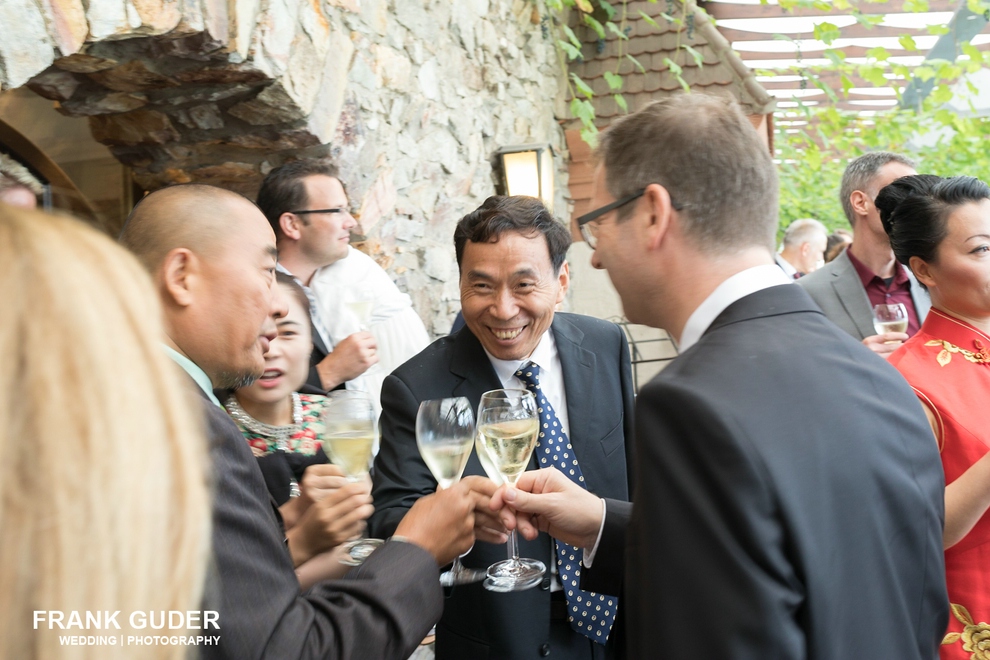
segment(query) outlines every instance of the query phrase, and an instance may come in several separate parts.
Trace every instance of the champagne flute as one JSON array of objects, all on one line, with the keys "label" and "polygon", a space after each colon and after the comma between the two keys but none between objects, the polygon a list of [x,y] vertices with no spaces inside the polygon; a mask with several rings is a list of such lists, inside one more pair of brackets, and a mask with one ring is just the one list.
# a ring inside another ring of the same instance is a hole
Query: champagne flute
[{"label": "champagne flute", "polygon": [[[495,469],[506,483],[514,485],[521,474],[527,467],[536,444],[539,427],[536,399],[529,390],[509,389],[488,391],[482,396],[479,407],[478,422],[480,441]],[[547,567],[536,559],[519,559],[517,535],[514,529],[509,535],[508,550],[509,559],[495,563],[489,569],[484,585],[489,591],[506,592],[528,589],[540,583]]]},{"label": "champagne flute", "polygon": [[873,324],[875,329],[878,334],[882,334],[894,332],[903,333],[907,332],[908,322],[908,317],[905,305],[901,303],[895,303],[891,304],[878,304],[873,307]]},{"label": "champagne flute", "polygon": [[[364,288],[358,287],[356,288],[348,288],[344,294],[344,305],[357,322],[359,331],[364,332],[370,332],[370,323],[374,306],[374,296],[371,290]],[[364,373],[369,374],[379,373],[380,367],[377,363],[367,369]]]},{"label": "champagne flute", "polygon": [[[375,410],[367,393],[354,390],[342,390],[332,392],[323,415],[326,431],[323,440],[332,461],[343,470],[348,481],[357,482],[367,478],[375,435]],[[343,544],[347,554],[340,562],[353,567],[363,563],[372,552],[384,542],[380,539],[362,538]]]},{"label": "champagne flute", "polygon": [[[471,452],[475,429],[474,414],[470,402],[464,397],[425,400],[419,406],[416,422],[416,439],[421,456],[441,488],[448,489],[460,480]],[[459,556],[454,561],[451,569],[440,576],[442,586],[450,586],[473,583],[485,579],[487,571],[463,567]]]}]

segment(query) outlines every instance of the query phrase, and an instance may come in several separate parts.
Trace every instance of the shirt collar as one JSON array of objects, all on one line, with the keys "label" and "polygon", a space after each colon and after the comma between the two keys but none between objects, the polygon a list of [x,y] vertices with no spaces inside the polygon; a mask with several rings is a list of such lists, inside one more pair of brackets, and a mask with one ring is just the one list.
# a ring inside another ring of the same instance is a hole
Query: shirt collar
[{"label": "shirt collar", "polygon": [[504,384],[514,378],[516,371],[531,361],[536,363],[543,369],[549,368],[552,364],[553,355],[555,351],[555,345],[552,331],[548,329],[543,335],[533,352],[530,356],[521,360],[500,360],[484,349],[500,381]]},{"label": "shirt collar", "polygon": [[[847,249],[846,252],[865,289],[876,279],[886,288],[886,283],[867,266],[857,258],[852,252]],[[900,287],[909,282],[906,269],[901,263],[895,263],[894,276],[890,288]]]},{"label": "shirt collar", "polygon": [[212,402],[219,407],[222,407],[219,401],[214,394],[211,381],[207,374],[197,365],[188,358],[167,345],[163,345],[166,354],[184,370],[198,385]]},{"label": "shirt collar", "polygon": [[788,278],[778,265],[773,264],[753,267],[739,272],[725,280],[698,306],[688,319],[678,343],[679,352],[684,352],[697,342],[722,311],[741,298],[766,288],[783,284],[792,284],[793,280]]},{"label": "shirt collar", "polygon": [[775,255],[775,260],[777,264],[783,271],[786,275],[794,279],[798,272],[799,271],[779,253]]}]

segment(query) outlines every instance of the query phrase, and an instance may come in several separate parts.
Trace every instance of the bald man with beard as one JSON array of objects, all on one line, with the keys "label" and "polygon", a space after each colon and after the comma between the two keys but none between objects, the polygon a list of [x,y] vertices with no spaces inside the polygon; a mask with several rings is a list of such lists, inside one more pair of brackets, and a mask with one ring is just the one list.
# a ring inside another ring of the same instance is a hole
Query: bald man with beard
[{"label": "bald man with beard", "polygon": [[301,595],[281,521],[250,448],[211,390],[246,386],[264,372],[263,356],[276,332],[274,320],[287,312],[275,285],[276,239],[265,217],[251,202],[234,193],[209,186],[192,184],[162,189],[141,200],[128,219],[120,239],[150,269],[164,309],[166,351],[190,377],[190,386],[201,399],[209,431],[214,499],[213,534],[213,575],[208,582],[205,609],[219,611],[219,629],[202,633],[219,635],[219,645],[200,647],[201,657],[237,660],[313,658],[407,658],[443,612],[438,568],[468,549],[473,542],[475,497],[469,482],[418,501],[396,530],[396,536],[342,580],[321,582]]}]

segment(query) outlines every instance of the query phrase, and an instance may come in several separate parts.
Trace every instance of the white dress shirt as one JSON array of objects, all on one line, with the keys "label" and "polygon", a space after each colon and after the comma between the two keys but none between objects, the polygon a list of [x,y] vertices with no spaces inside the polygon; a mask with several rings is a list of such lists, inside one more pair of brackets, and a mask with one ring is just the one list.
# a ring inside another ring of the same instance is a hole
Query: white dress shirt
[{"label": "white dress shirt", "polygon": [[[548,329],[543,335],[533,352],[530,356],[521,360],[500,360],[484,349],[504,389],[527,389],[526,384],[514,374],[531,361],[540,366],[539,384],[541,391],[555,411],[563,432],[569,436],[569,428],[566,395],[563,380],[562,368],[552,331]],[[555,562],[551,562],[551,593],[562,590]]]}]

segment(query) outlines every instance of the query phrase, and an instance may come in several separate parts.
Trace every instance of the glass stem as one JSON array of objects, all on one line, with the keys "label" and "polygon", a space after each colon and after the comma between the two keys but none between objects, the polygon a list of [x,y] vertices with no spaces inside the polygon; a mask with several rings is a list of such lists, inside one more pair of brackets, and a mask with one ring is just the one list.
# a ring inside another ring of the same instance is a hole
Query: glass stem
[{"label": "glass stem", "polygon": [[464,570],[459,556],[454,559],[450,572],[455,576],[460,574]]},{"label": "glass stem", "polygon": [[512,530],[509,534],[509,537],[507,542],[508,554],[508,558],[513,561],[517,561],[519,557],[518,543],[517,538],[516,531]]}]

